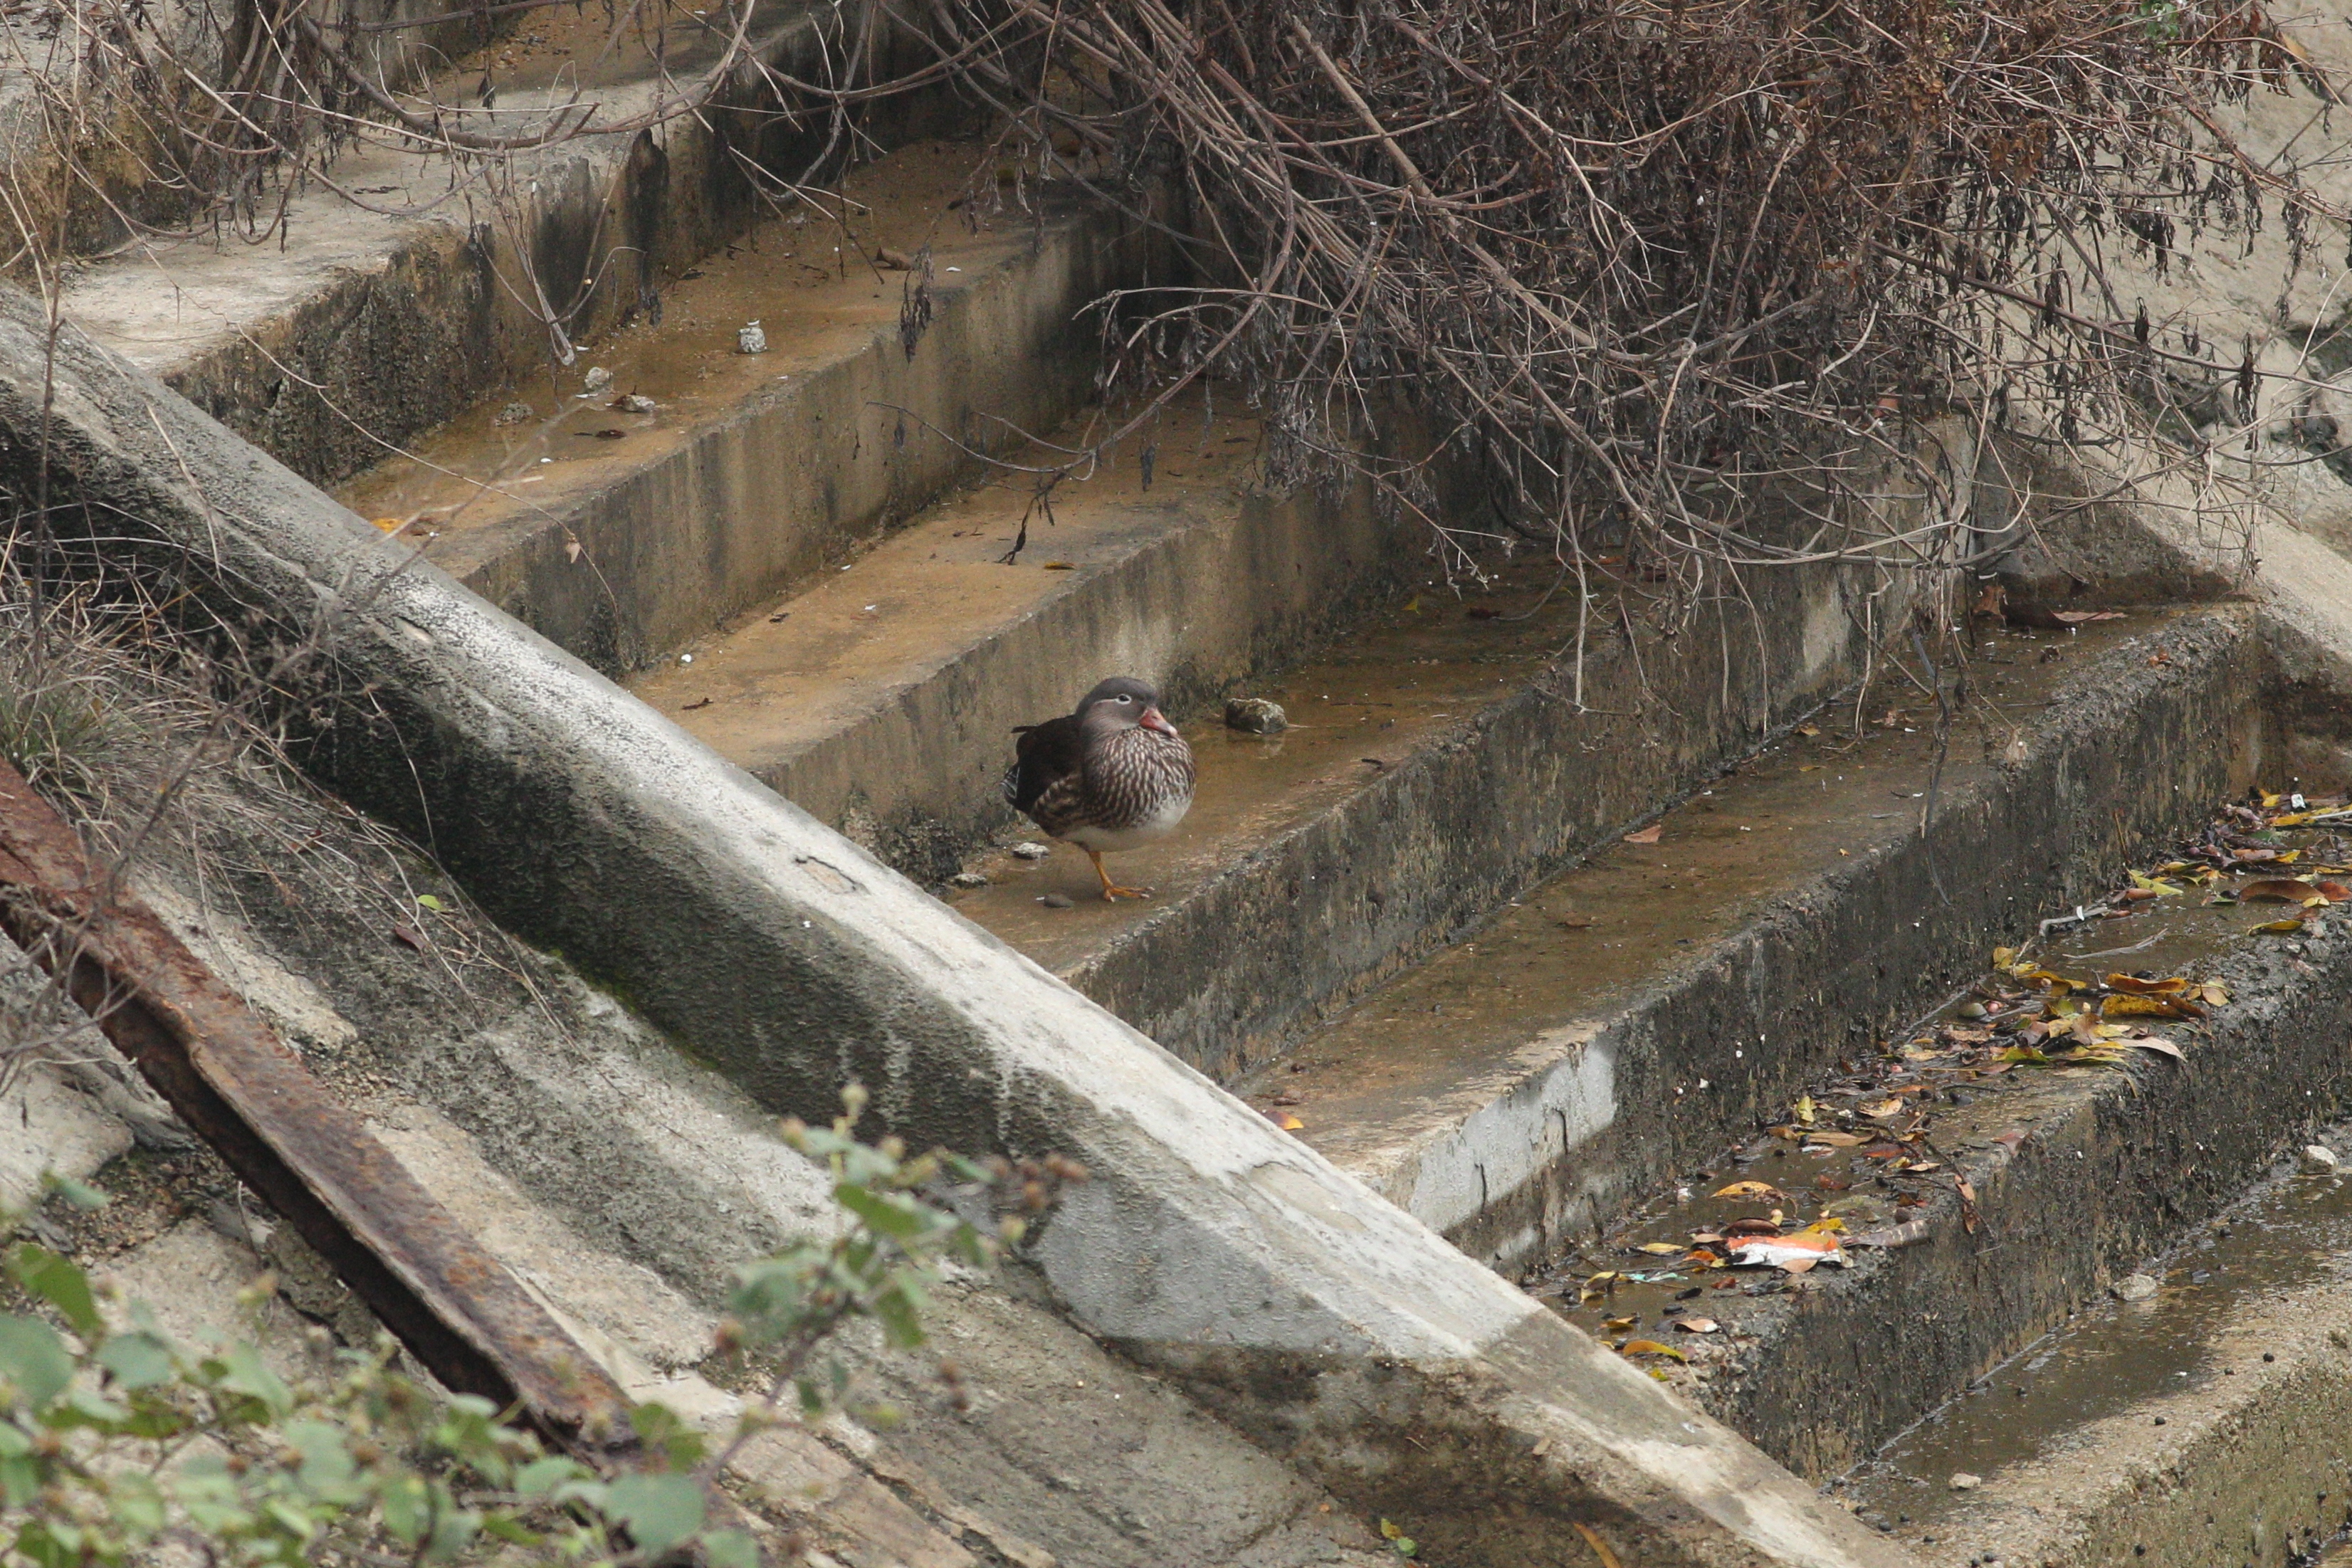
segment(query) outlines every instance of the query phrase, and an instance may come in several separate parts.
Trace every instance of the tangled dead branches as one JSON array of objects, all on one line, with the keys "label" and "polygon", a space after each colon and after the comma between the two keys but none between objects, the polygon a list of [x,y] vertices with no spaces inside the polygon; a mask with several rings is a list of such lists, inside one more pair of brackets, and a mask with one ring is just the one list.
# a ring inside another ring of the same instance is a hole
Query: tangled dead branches
[{"label": "tangled dead branches", "polygon": [[[1917,455],[1922,421],[1996,422],[2070,443],[2168,434],[2199,446],[2234,421],[2216,345],[2174,342],[2121,300],[2120,266],[2159,267],[2194,234],[2285,224],[2299,264],[2314,217],[2340,215],[2240,147],[2220,112],[2256,91],[2333,93],[2256,5],[2205,0],[1542,0],[1441,5],[1395,0],[934,0],[931,25],[971,86],[1062,158],[1066,172],[1126,199],[1172,173],[1187,202],[1195,286],[1132,300],[1112,329],[1118,372],[1148,395],[1134,432],[1183,383],[1213,372],[1242,379],[1276,434],[1277,473],[1345,470],[1458,534],[1432,503],[1433,464],[1466,458],[1495,506],[1492,529],[1558,543],[1619,542],[1687,588],[1714,563],[1729,566],[1860,557],[1896,567],[1960,564],[1969,548],[1950,518],[1874,528],[1849,501]],[[1761,527],[1759,502],[1802,476],[1812,500],[1794,529]]]}]

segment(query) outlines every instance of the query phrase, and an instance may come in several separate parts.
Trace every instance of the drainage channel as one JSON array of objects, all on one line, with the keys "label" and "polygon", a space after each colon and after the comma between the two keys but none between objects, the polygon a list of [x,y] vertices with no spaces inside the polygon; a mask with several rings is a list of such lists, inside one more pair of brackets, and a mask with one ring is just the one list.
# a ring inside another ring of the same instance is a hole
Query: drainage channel
[{"label": "drainage channel", "polygon": [[[2087,1479],[2066,1508],[2048,1506],[2088,1432],[2157,1433],[2173,1468],[2150,1485],[2185,1509],[2211,1494],[2200,1552],[2234,1531],[2225,1493],[2200,1478],[2242,1472],[2253,1457],[2274,1483],[2252,1562],[2281,1562],[2343,1522],[2345,1459],[2335,1438],[2295,1446],[2336,1417],[2331,1398],[2294,1402],[2277,1390],[2290,1374],[2336,1386],[2352,1364],[2352,1301],[2336,1283],[2352,1202],[2331,1180],[2247,1191],[2345,1103],[2352,954],[2336,883],[2352,848],[2338,822],[2308,823],[2276,801],[2262,811],[2231,804],[2180,851],[2045,923],[1939,1009],[1863,1051],[1769,1109],[1763,1134],[1696,1168],[1629,1224],[1571,1254],[1532,1287],[1579,1324],[1689,1393],[1769,1449],[1819,1476],[1845,1470],[1898,1431],[1909,1433],[1849,1478],[1850,1495],[1873,1521],[1924,1548],[1954,1539],[1933,1521],[1966,1511],[1978,1560],[1996,1531],[1984,1516],[1996,1498],[2013,1505],[2007,1548],[2038,1563],[2096,1562],[2118,1484],[2147,1454],[2072,1465]],[[2235,1434],[2182,1459],[2180,1439],[2219,1425]],[[2218,1385],[2232,1395],[2200,1411],[2160,1408]],[[2135,1301],[2085,1314],[2112,1290]]]}]

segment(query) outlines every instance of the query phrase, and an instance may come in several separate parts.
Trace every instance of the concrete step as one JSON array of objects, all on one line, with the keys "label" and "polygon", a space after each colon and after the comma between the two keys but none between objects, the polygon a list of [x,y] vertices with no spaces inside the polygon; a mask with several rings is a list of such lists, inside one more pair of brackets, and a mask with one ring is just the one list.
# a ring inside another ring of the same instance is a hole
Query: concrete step
[{"label": "concrete step", "polygon": [[[1820,1126],[1870,1134],[1874,1124],[1858,1109],[1899,1095],[1928,1118],[1921,1145],[1800,1149],[1796,1139],[1769,1134],[1686,1155],[1676,1183],[1634,1220],[1582,1247],[1536,1289],[1557,1298],[1570,1321],[1612,1339],[1664,1336],[1685,1348],[1690,1362],[1663,1373],[1783,1462],[1817,1478],[1845,1469],[2231,1203],[2352,1096],[2343,1041],[2352,1031],[2352,925],[2336,914],[2315,915],[2294,936],[2250,933],[2265,906],[2217,906],[2164,898],[2129,917],[2050,936],[2042,956],[2061,973],[2140,971],[2220,982],[2231,998],[2203,1022],[2169,1030],[2183,1060],[2146,1053],[2125,1068],[2013,1065],[1953,1054],[1938,1022],[1858,1040],[1844,1061],[1759,1107],[1758,1121],[1794,1126],[1799,1095],[1811,1095]],[[1853,1266],[1790,1280],[1688,1268],[1677,1252],[1645,1253],[1738,1218],[1781,1210],[1785,1225],[1808,1223],[1834,1202],[1857,1234],[1902,1227],[1892,1249],[1853,1249]],[[1686,1312],[1717,1320],[1718,1333],[1677,1334],[1673,1318]],[[1589,1301],[1582,1286],[1597,1274],[1628,1272]],[[2034,935],[2031,917],[2013,920],[2007,941]],[[1980,956],[1964,979],[1988,978]]]},{"label": "concrete step", "polygon": [[2129,853],[2168,842],[2258,766],[2260,736],[2247,731],[2262,674],[2249,618],[2236,610],[2143,610],[2074,632],[1990,636],[1976,649],[1978,700],[1941,736],[1934,705],[1916,690],[1882,685],[1865,714],[1844,703],[1757,753],[1661,818],[1655,842],[1612,841],[1499,912],[1490,925],[1376,993],[1240,1091],[1271,1114],[1295,1116],[1314,1145],[1492,1266],[1513,1271],[1619,1218],[1678,1173],[1706,1165],[1793,1099],[1827,1065],[1857,1053],[1963,983],[2024,915],[2105,888]]},{"label": "concrete step", "polygon": [[[497,112],[468,114],[467,130],[485,135],[527,135],[585,85],[588,133],[485,166],[360,141],[286,202],[284,228],[263,244],[148,236],[68,273],[64,308],[81,328],[315,483],[331,483],[369,466],[491,393],[562,364],[573,349],[657,308],[668,282],[774,207],[751,171],[798,180],[841,161],[833,148],[887,148],[969,123],[969,115],[937,92],[878,100],[838,126],[824,108],[777,100],[760,70],[738,70],[700,112],[672,116],[650,130],[605,131],[696,90],[725,49],[715,27],[680,9],[604,47],[604,17],[537,13],[522,30],[540,44],[509,38],[453,66],[437,87],[440,101],[474,105],[481,79],[498,81]],[[836,7],[773,0],[752,19],[751,51],[762,65],[804,80],[825,81],[843,67],[843,38],[869,37],[871,70],[888,75],[919,57],[906,30],[859,0]]]},{"label": "concrete step", "polygon": [[[1834,1484],[1835,1493],[1863,1518],[1911,1546],[1922,1563],[2074,1568],[2124,1563],[2167,1568],[2242,1563],[2277,1568],[2302,1562],[2352,1524],[2352,1463],[2342,1437],[2352,1422],[2352,1188],[2341,1174],[2303,1175],[2290,1157],[2273,1176],[2168,1255],[2143,1265],[2153,1292],[2092,1303]],[[2352,1145],[2352,1129],[2340,1124],[2320,1134],[2323,1147]]]},{"label": "concrete step", "polygon": [[[1026,430],[1053,428],[1087,396],[1096,359],[1090,300],[1151,275],[1155,245],[1137,225],[1052,191],[1035,193],[1035,211],[982,214],[996,188],[980,146],[931,141],[907,147],[845,180],[845,223],[817,204],[758,225],[664,288],[661,312],[608,336],[570,370],[493,396],[342,487],[340,498],[423,544],[424,555],[504,610],[609,674],[637,669],[842,562],[973,467],[972,454],[1004,450]],[[740,329],[759,322],[767,350],[740,352]],[[611,377],[596,395],[583,395],[592,370]],[[651,399],[651,410],[630,413],[627,397]],[[886,250],[914,271],[877,263]]]},{"label": "concrete step", "polygon": [[[1237,735],[1207,716],[1187,720],[1202,774],[1192,815],[1175,840],[1121,858],[1121,873],[1160,890],[1151,902],[1103,904],[1075,851],[1036,865],[1000,853],[971,862],[990,885],[949,894],[954,906],[1212,1075],[1230,1076],[1270,1058],[1329,1009],[1464,929],[1534,877],[1696,782],[1849,679],[1861,664],[1860,620],[1837,573],[1788,573],[1758,584],[1760,624],[1793,632],[1657,628],[1633,618],[1641,602],[1604,582],[1582,612],[1549,562],[1493,562],[1486,589],[1465,599],[1423,572],[1413,592],[1307,659],[1247,687],[1286,703],[1293,727],[1273,738]],[[817,815],[877,839],[894,862],[940,876],[971,833],[1009,822],[993,786],[1011,755],[1011,727],[1065,711],[1101,674],[1138,672],[1170,685],[1181,710],[1346,622],[1346,610],[1396,576],[1397,536],[1362,509],[1255,494],[1243,485],[1252,427],[1223,417],[1169,455],[1149,496],[1131,464],[1064,493],[1017,567],[997,566],[1028,502],[1021,490],[985,491],[939,509],[819,589],[636,685],[638,694]],[[1574,665],[1580,618],[1586,631],[1580,710]],[[1727,661],[1718,632],[1741,644]]]}]

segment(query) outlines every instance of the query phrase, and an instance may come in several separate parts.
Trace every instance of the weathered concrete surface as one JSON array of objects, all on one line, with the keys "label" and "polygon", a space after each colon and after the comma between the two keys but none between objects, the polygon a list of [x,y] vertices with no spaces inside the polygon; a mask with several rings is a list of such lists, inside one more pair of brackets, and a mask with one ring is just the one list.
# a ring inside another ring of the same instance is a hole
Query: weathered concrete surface
[{"label": "weathered concrete surface", "polygon": [[1132,671],[1154,679],[1177,708],[1206,703],[1234,683],[1341,631],[1400,580],[1420,538],[1417,525],[1379,517],[1363,497],[1267,496],[1248,486],[1259,434],[1254,422],[1226,414],[1207,423],[1189,405],[1171,419],[1186,435],[1163,442],[1157,481],[1145,488],[1132,456],[1061,487],[1050,523],[1038,517],[1021,560],[1003,562],[1031,499],[1025,486],[990,485],[932,507],[898,534],[790,601],[784,620],[759,617],[632,684],[636,695],[818,818],[838,827],[909,875],[935,883],[954,873],[973,844],[1011,820],[997,786],[1017,726],[1067,710],[1102,671]]},{"label": "weathered concrete surface", "polygon": [[[1619,849],[1605,866],[1575,869],[1478,932],[1474,948],[1376,993],[1260,1087],[1305,1102],[1307,1141],[1475,1256],[1508,1271],[1605,1226],[1685,1171],[1707,1166],[1821,1075],[1950,994],[2028,915],[2104,892],[2125,865],[2203,822],[2211,802],[2244,787],[2261,760],[2247,718],[2259,705],[2264,665],[2250,612],[2224,607],[2174,616],[2137,612],[2158,630],[2076,646],[2063,665],[2040,664],[1957,726],[1941,762],[1933,735],[1874,737],[1867,751],[1817,752],[1808,779],[1785,751],[1763,780],[1753,768],[1665,821],[1659,850]],[[1849,768],[1854,783],[1817,787],[1823,765]],[[1919,832],[1920,804],[1932,782],[1938,793],[1928,832]],[[1654,932],[1624,914],[1644,904],[1666,916]],[[1562,932],[1564,913],[1601,928]],[[2036,649],[2010,643],[2009,660],[2032,660]]]},{"label": "weathered concrete surface", "polygon": [[913,1138],[975,1150],[1064,1151],[1096,1173],[1045,1228],[1034,1254],[1044,1281],[1080,1326],[1219,1396],[1223,1412],[1358,1507],[1402,1495],[1425,1512],[1424,1535],[1466,1563],[1533,1562],[1527,1534],[1484,1547],[1496,1499],[1549,1531],[1588,1519],[1641,1563],[1888,1563],[1904,1560],[1761,1456],[1083,998],[1040,972],[562,653],[503,617],[77,331],[58,344],[48,441],[36,445],[49,375],[38,311],[11,298],[0,321],[0,476],[24,495],[45,457],[56,527],[157,540],[149,553],[200,592],[252,607],[289,630],[326,611],[339,686],[304,680],[331,717],[312,758],[350,798],[415,827],[496,916],[611,981],[646,1019],[738,1082],[762,1109],[823,1116],[845,1078],[868,1082],[880,1117]]},{"label": "weathered concrete surface", "polygon": [[[502,428],[488,404],[346,487],[344,497],[362,514],[410,519],[407,538],[427,537],[426,556],[492,602],[608,674],[637,669],[841,563],[974,467],[973,453],[996,453],[1057,424],[1090,393],[1097,324],[1084,308],[1104,292],[1145,282],[1164,249],[1147,230],[1101,205],[1045,190],[1034,214],[1009,213],[974,234],[950,209],[968,191],[979,149],[920,142],[859,171],[843,185],[860,246],[928,256],[928,277],[859,264],[821,269],[798,262],[795,246],[830,257],[826,225],[768,223],[667,289],[664,318],[617,335],[593,355],[620,392],[653,399],[651,413],[614,413],[611,396],[576,396],[584,363],[534,394],[522,429]],[[758,356],[736,352],[739,326],[761,319],[770,350]],[[910,335],[904,325],[919,299],[929,323]]]},{"label": "weathered concrete surface", "polygon": [[[1398,612],[1283,678],[1306,718],[1322,724],[1317,694],[1347,703],[1367,694],[1392,721],[1346,730],[1328,769],[1294,776],[1290,762],[1219,779],[1214,832],[1205,798],[1180,841],[1123,860],[1122,873],[1161,889],[1150,906],[1043,915],[1007,862],[987,865],[999,885],[957,897],[957,906],[1205,1072],[1225,1079],[1274,1058],[1330,1012],[1469,926],[1502,901],[1716,772],[1859,674],[1873,635],[1906,622],[1916,584],[1821,567],[1760,573],[1679,627],[1638,623],[1608,582],[1585,617],[1581,679],[1575,669],[1580,622],[1573,588],[1547,596],[1559,572],[1540,560],[1507,570],[1507,590],[1479,603],[1524,621],[1465,622],[1450,597],[1429,590],[1430,617]],[[1457,645],[1464,627],[1488,640],[1475,653]],[[1446,642],[1423,628],[1433,617],[1456,630]]]},{"label": "weathered concrete surface", "polygon": [[[635,133],[589,134],[480,170],[373,146],[358,147],[333,166],[336,183],[367,194],[373,211],[317,185],[289,198],[283,244],[145,241],[70,276],[64,308],[90,332],[308,477],[323,484],[356,472],[514,379],[552,368],[562,357],[545,317],[553,313],[570,341],[585,341],[656,304],[659,286],[762,212],[747,165],[798,179],[838,146],[866,139],[885,145],[953,124],[960,114],[933,95],[856,110],[856,127],[839,137],[826,111],[775,99],[758,72],[738,72],[705,110]],[[868,21],[864,6],[814,11],[780,0],[754,26],[753,52],[768,68],[823,82]],[[644,78],[597,83],[598,123],[621,124],[688,86],[719,55],[709,30],[675,21],[663,68],[638,62]],[[477,116],[478,133],[514,133],[542,117],[551,92],[509,85],[497,114]],[[901,69],[918,46],[880,22],[870,29],[870,70]]]},{"label": "weathered concrete surface", "polygon": [[[1711,1410],[1806,1475],[1842,1471],[2013,1352],[2063,1322],[2068,1312],[2224,1207],[2352,1098],[2352,921],[2328,914],[2295,939],[2240,942],[2210,968],[2234,998],[2184,1039],[2185,1062],[2158,1060],[2073,1078],[2048,1072],[1970,1084],[1974,1103],[1935,1106],[1934,1145],[1973,1186],[1979,1224],[1970,1231],[1948,1176],[1929,1183],[1927,1239],[1889,1253],[1857,1249],[1851,1270],[1818,1270],[1791,1293],[1747,1300],[1727,1292],[1711,1307],[1740,1342],[1696,1391]],[[1769,1178],[1795,1174],[1769,1156],[1743,1173]]]},{"label": "weathered concrete surface", "polygon": [[[2152,1298],[2095,1306],[1889,1449],[1881,1461],[1841,1482],[1846,1494],[1930,1563],[2001,1562],[2066,1568],[2123,1563],[2195,1568],[2223,1563],[2288,1568],[2352,1524],[2352,1459],[2343,1437],[2352,1423],[2352,1301],[2345,1273],[2342,1177],[2284,1176],[2147,1271],[2164,1281]],[[1952,1473],[1978,1474],[1980,1487],[1951,1490]],[[2342,1147],[2341,1126],[2325,1140]]]}]

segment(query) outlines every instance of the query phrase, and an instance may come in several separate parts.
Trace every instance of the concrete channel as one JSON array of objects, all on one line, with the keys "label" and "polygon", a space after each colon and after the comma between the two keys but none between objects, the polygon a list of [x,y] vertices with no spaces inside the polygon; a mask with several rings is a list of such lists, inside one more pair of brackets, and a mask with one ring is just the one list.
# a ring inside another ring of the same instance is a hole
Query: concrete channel
[{"label": "concrete channel", "polygon": [[[154,561],[213,603],[335,633],[307,755],[319,780],[426,848],[497,927],[533,946],[567,1027],[485,1020],[445,1039],[404,1021],[350,1073],[383,1139],[640,1392],[717,1419],[732,1406],[698,1360],[727,1262],[821,1221],[821,1195],[761,1119],[826,1113],[854,1077],[895,1130],[973,1152],[1073,1153],[1094,1169],[1005,1292],[963,1291],[944,1311],[992,1395],[976,1426],[929,1412],[902,1437],[783,1437],[751,1483],[819,1494],[848,1562],[1070,1563],[1378,1562],[1370,1521],[1403,1516],[1439,1564],[1588,1563],[1591,1531],[1623,1564],[2288,1563],[2346,1522],[2338,1430],[2333,1188],[2275,1172],[2352,1093],[2352,944],[2331,915],[2284,944],[2215,930],[2175,956],[2231,994],[2181,1058],[1938,1090],[1936,1180],[1796,1154],[1760,1129],[1848,1090],[2042,917],[2095,900],[2255,784],[2337,787],[2352,654],[2352,566],[2320,541],[2273,526],[2250,581],[2155,511],[2076,504],[2092,480],[1931,430],[1954,481],[1885,505],[2039,526],[2040,547],[2002,562],[2017,586],[2086,572],[2113,618],[2061,633],[1970,628],[1969,693],[1889,667],[1921,603],[1911,582],[1846,566],[1769,575],[1676,627],[1642,619],[1639,580],[1494,553],[1462,584],[1361,497],[1255,488],[1256,425],[1213,388],[1138,452],[1052,492],[976,462],[1091,439],[1091,299],[1171,266],[1145,226],[1055,193],[1011,204],[936,101],[864,127],[889,153],[852,174],[841,223],[762,214],[741,168],[807,157],[823,117],[788,104],[569,150],[499,223],[382,222],[321,207],[288,256],[243,270],[198,250],[90,267],[69,291],[52,473],[91,515],[131,517]],[[1182,839],[1135,858],[1150,905],[1090,904],[1070,857],[1024,860],[992,785],[1014,725],[1050,716],[1114,669],[1165,684],[1201,756],[1202,800]],[[1845,1194],[1917,1228],[1846,1268],[1720,1291],[1629,1260],[1731,1214],[1706,1194],[1744,1174],[1788,1197],[1791,1157],[1809,1179],[1790,1223]],[[310,996],[278,977],[326,961],[292,924],[213,938],[312,1051],[386,1023],[356,980]],[[0,477],[22,486],[43,399],[38,315],[14,300],[0,318]],[[2169,1276],[2155,1308],[2100,1304],[2129,1276],[2212,1241],[2285,1260],[2214,1311]],[[2183,1312],[2211,1330],[2177,1379],[2047,1400],[2018,1368],[2136,1364]],[[539,276],[603,279],[569,316],[573,361],[548,371],[545,324],[502,291],[526,256]],[[1616,1345],[1697,1288],[1718,1329],[1645,1368]],[[1294,727],[1276,738],[1222,731],[1212,716],[1234,690],[1282,700]],[[816,15],[777,10],[764,56],[806,57]],[[173,1229],[148,1241],[215,1258],[220,1239]]]}]

